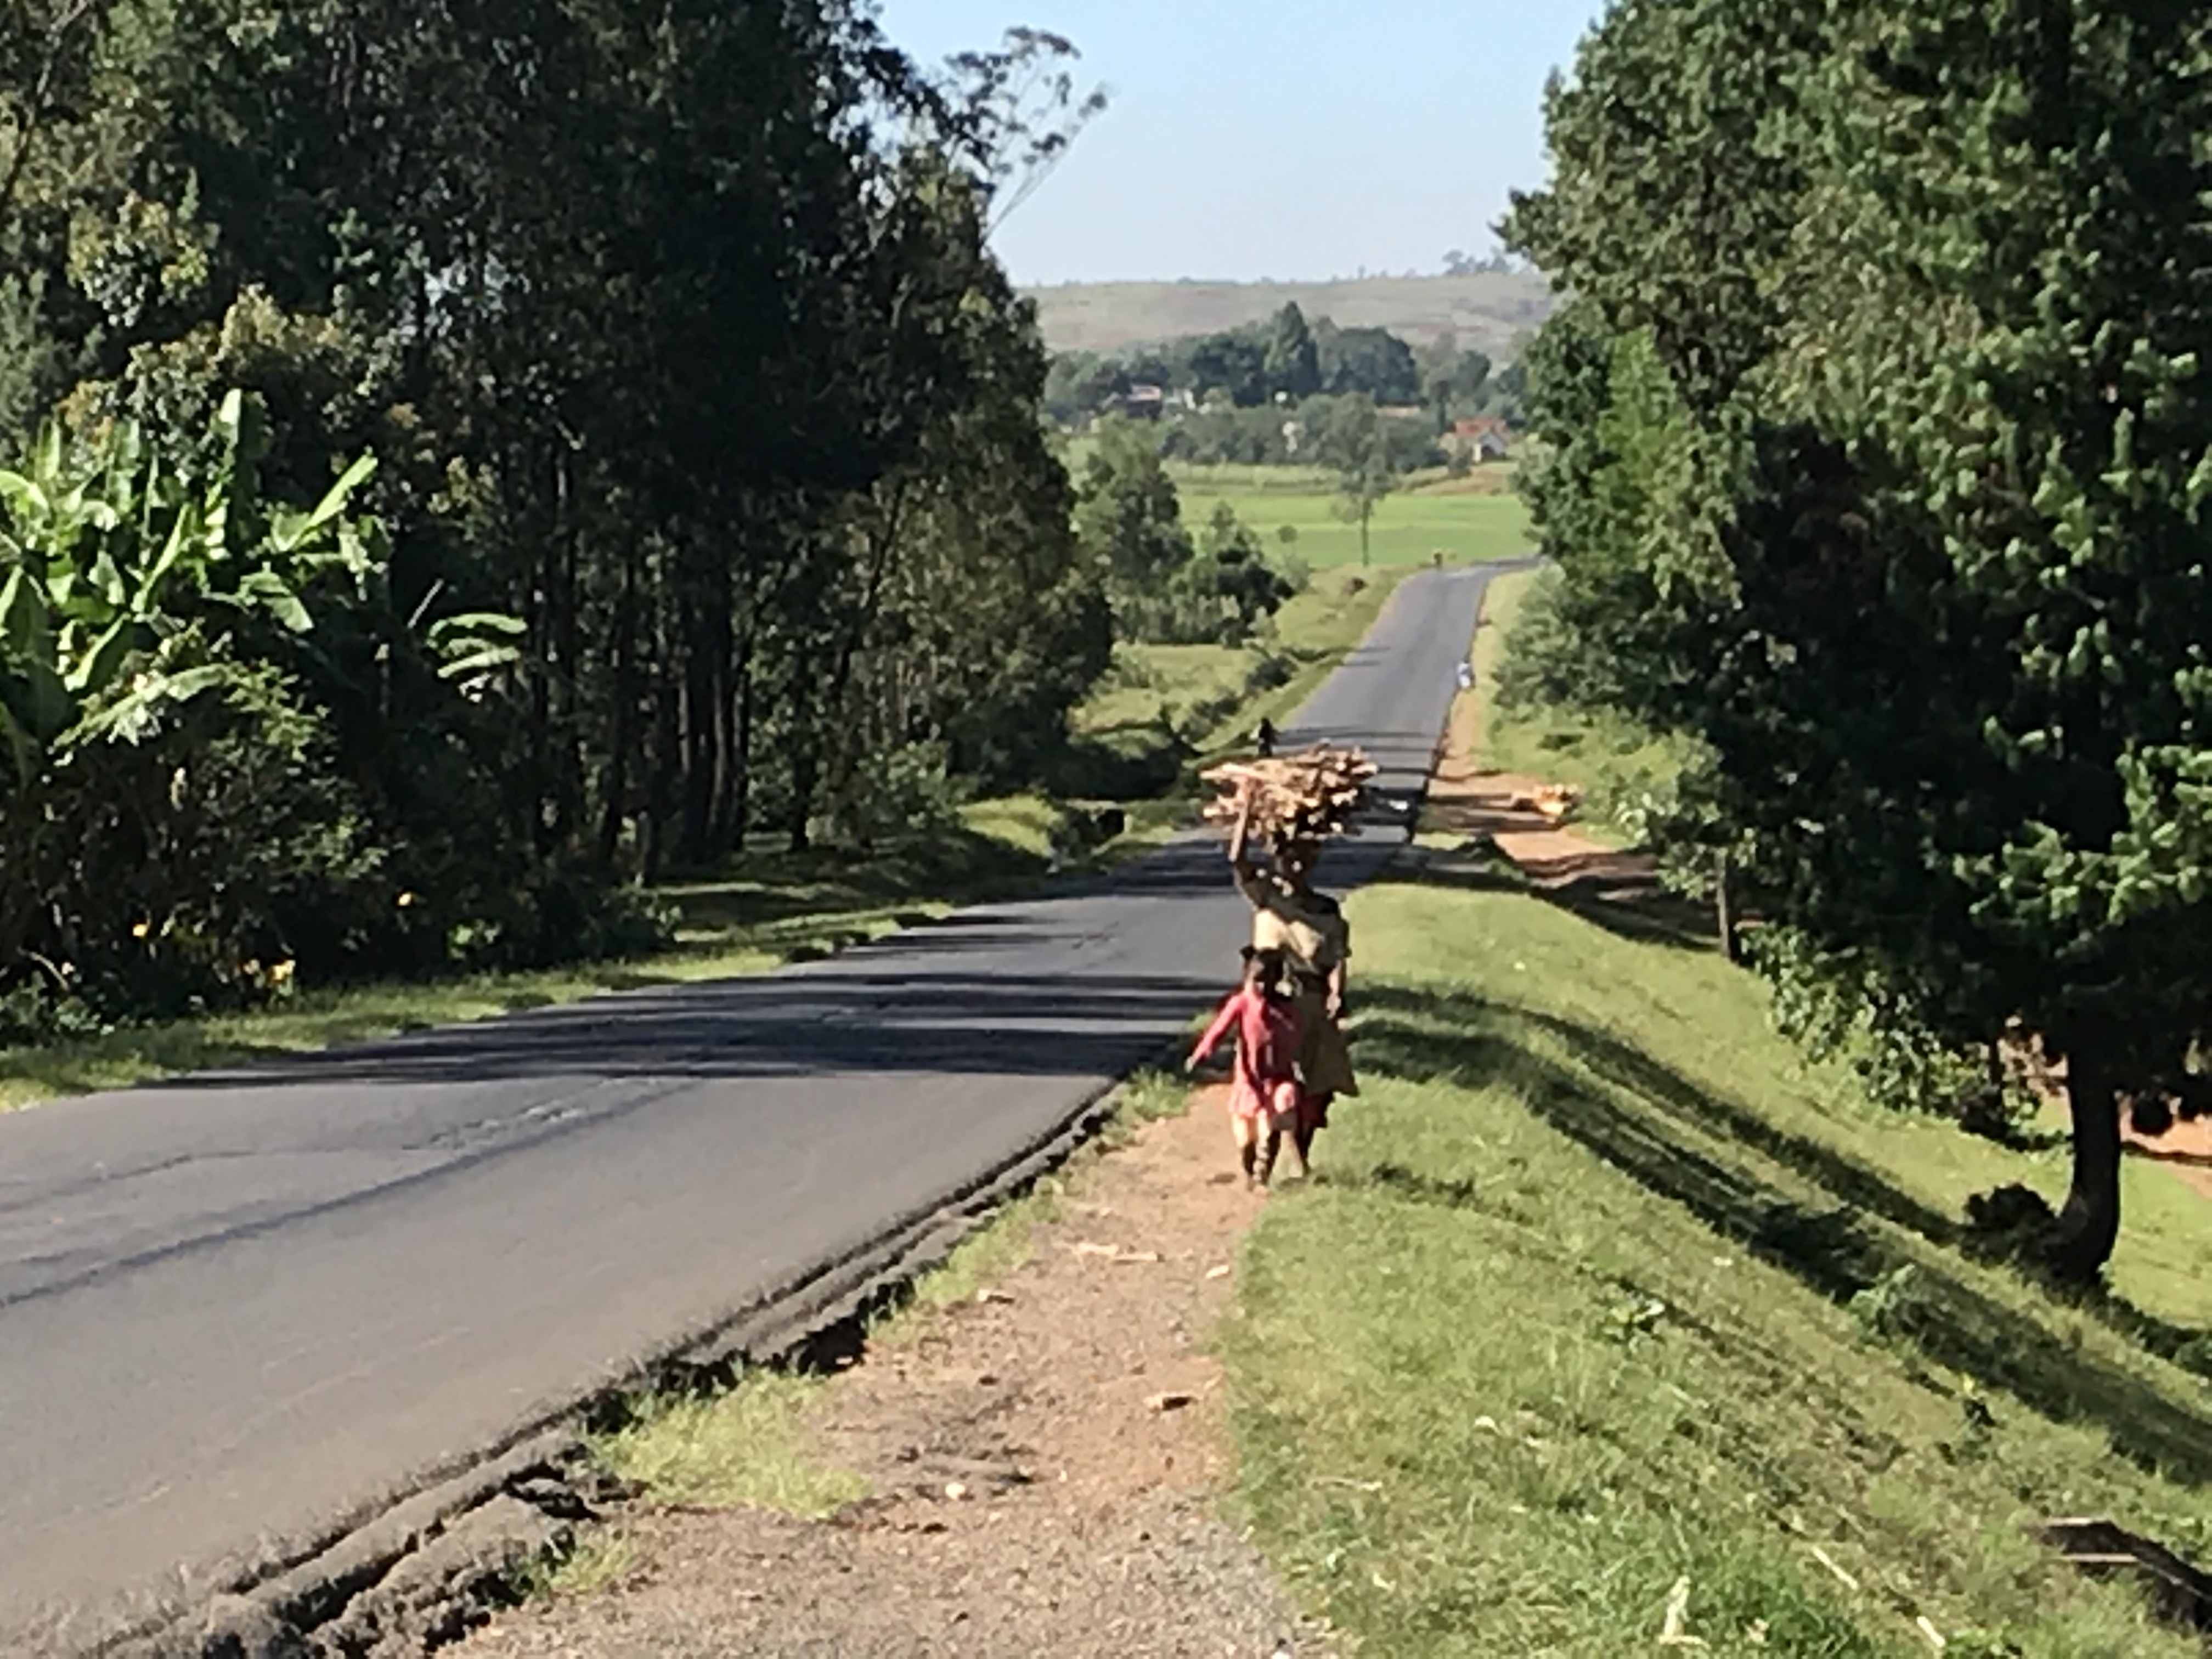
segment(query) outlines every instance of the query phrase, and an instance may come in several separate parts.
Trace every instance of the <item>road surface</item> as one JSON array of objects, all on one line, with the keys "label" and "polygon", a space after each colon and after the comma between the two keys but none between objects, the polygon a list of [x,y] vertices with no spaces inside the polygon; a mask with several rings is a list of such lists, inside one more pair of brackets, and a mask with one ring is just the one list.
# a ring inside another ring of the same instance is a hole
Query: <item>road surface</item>
[{"label": "road surface", "polygon": [[[1245,923],[1212,841],[1191,836],[1111,875],[1022,902],[983,908],[775,975],[632,994],[0,1115],[0,1652],[25,1652],[31,1620],[200,1595],[265,1540],[315,1537],[415,1473],[439,1469],[630,1373],[639,1358],[729,1318],[805,1269],[864,1245],[1026,1152],[1161,1046],[1232,981]],[[1489,573],[1465,570],[1409,579],[1359,648],[1291,721],[1285,744],[1322,736],[1368,744],[1386,793],[1407,801],[1423,787]],[[1322,880],[1349,887],[1373,869],[1403,831],[1382,825],[1330,852]]]}]

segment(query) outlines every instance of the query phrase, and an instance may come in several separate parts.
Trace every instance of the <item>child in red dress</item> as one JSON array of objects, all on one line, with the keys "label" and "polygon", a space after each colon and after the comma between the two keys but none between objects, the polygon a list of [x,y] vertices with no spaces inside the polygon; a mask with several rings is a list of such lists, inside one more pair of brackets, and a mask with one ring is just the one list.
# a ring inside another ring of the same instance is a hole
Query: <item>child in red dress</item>
[{"label": "child in red dress", "polygon": [[1257,951],[1249,946],[1244,949],[1244,976],[1239,989],[1226,1000],[1188,1057],[1187,1070],[1194,1070],[1233,1030],[1236,1042],[1229,1109],[1243,1171],[1249,1184],[1264,1189],[1269,1182],[1283,1137],[1297,1126],[1302,1094],[1297,1064],[1301,1031],[1294,1004],[1282,989],[1284,962],[1279,952]]}]

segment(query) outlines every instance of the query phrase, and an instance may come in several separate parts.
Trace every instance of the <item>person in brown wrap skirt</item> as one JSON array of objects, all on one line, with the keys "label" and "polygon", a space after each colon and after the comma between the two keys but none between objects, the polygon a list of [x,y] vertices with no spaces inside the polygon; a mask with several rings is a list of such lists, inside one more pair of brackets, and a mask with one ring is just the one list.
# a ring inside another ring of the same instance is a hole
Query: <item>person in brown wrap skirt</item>
[{"label": "person in brown wrap skirt", "polygon": [[1279,952],[1285,963],[1301,1031],[1299,1063],[1303,1092],[1292,1137],[1303,1171],[1310,1170],[1311,1146],[1317,1131],[1327,1125],[1330,1103],[1338,1096],[1358,1097],[1358,1090],[1341,1023],[1351,946],[1349,927],[1337,902],[1313,889],[1310,878],[1317,848],[1304,842],[1280,848],[1265,867],[1252,856],[1249,834],[1255,799],[1249,795],[1231,840],[1229,855],[1237,885],[1253,909],[1252,947],[1258,952]]}]

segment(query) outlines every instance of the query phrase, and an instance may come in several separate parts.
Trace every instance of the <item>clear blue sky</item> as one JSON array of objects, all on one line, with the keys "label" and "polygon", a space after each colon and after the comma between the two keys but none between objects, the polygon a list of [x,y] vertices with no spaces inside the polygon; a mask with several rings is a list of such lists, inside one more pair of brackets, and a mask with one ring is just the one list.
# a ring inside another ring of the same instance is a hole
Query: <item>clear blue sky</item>
[{"label": "clear blue sky", "polygon": [[1121,278],[1319,279],[1369,270],[1436,270],[1447,248],[1485,251],[1510,189],[1540,185],[1546,174],[1539,102],[1547,73],[1570,63],[1576,42],[1603,8],[1599,0],[881,0],[881,24],[900,47],[933,64],[953,52],[995,45],[1010,23],[1064,33],[1081,50],[1083,84],[1106,83],[1114,100],[1049,180],[1001,228],[998,250],[1016,280],[1025,284]]}]

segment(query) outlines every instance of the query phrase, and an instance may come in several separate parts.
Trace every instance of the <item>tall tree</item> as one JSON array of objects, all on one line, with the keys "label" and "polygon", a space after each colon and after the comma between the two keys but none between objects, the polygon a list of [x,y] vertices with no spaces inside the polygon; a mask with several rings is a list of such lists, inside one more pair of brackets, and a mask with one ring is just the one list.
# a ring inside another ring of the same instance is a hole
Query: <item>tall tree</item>
[{"label": "tall tree", "polygon": [[1074,520],[1079,543],[1103,573],[1122,635],[1138,638],[1158,635],[1161,607],[1194,554],[1192,541],[1182,522],[1179,496],[1148,434],[1133,422],[1118,419],[1102,423],[1095,447],[1086,460],[1077,498]]},{"label": "tall tree", "polygon": [[[1042,359],[981,234],[1045,173],[1100,103],[1074,86],[1066,41],[1032,31],[926,74],[890,46],[856,0],[758,5],[677,0],[644,14],[582,0],[310,0],[298,6],[40,0],[0,18],[0,447],[52,408],[85,434],[126,416],[190,479],[221,472],[210,418],[233,386],[270,414],[260,469],[277,499],[318,500],[338,457],[373,451],[380,465],[360,494],[390,533],[389,607],[338,611],[281,665],[329,766],[416,899],[409,925],[435,957],[460,939],[473,959],[599,947],[585,925],[619,878],[725,860],[769,824],[801,841],[853,768],[927,739],[994,774],[1024,763],[1102,659],[1100,583],[1069,540],[1065,480],[1035,428]],[[522,625],[513,662],[460,695],[406,635],[505,613]],[[893,638],[930,641],[927,672],[902,672]]]},{"label": "tall tree", "polygon": [[1876,1027],[1959,1050],[2025,1032],[2064,1064],[2075,1158],[2045,1258],[2069,1275],[2094,1277],[2118,1234],[2119,1114],[2129,1103],[2194,1102],[2212,992],[2211,684],[2197,619],[2212,612],[2198,522],[2212,415],[2195,351],[2207,323],[2201,131],[2211,66],[2202,34],[2092,0],[2013,6],[1753,6],[1742,0],[1655,0],[1612,13],[1550,104],[1557,185],[1518,206],[1514,234],[1575,295],[1536,356],[1540,423],[1553,450],[1534,492],[1547,544],[1565,568],[1569,611],[1624,661],[1607,693],[1639,718],[1696,738],[1711,761],[1696,788],[1774,918],[1770,969],[1850,1000]]},{"label": "tall tree", "polygon": [[1335,395],[1363,395],[1384,406],[1402,406],[1419,403],[1422,394],[1419,368],[1410,344],[1385,329],[1362,327],[1316,332],[1322,389]]},{"label": "tall tree", "polygon": [[1266,380],[1269,392],[1300,403],[1320,390],[1321,380],[1318,354],[1313,335],[1298,305],[1289,301],[1276,315],[1270,325],[1265,363]]},{"label": "tall tree", "polygon": [[1314,435],[1314,451],[1335,474],[1340,513],[1359,529],[1362,566],[1371,564],[1371,522],[1378,505],[1395,489],[1399,468],[1393,458],[1391,422],[1382,416],[1372,398],[1363,393],[1337,399]]}]

